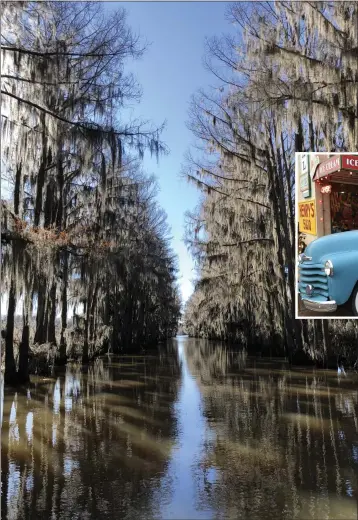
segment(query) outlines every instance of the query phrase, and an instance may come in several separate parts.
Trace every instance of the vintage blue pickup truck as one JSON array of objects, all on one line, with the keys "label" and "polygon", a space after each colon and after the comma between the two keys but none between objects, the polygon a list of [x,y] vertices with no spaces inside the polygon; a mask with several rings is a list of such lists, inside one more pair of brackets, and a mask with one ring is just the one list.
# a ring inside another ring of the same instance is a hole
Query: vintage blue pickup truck
[{"label": "vintage blue pickup truck", "polygon": [[316,239],[307,246],[303,254],[299,255],[298,262],[299,293],[305,307],[310,310],[329,313],[335,311],[337,307],[351,300],[353,315],[358,317],[358,230],[329,235]]}]

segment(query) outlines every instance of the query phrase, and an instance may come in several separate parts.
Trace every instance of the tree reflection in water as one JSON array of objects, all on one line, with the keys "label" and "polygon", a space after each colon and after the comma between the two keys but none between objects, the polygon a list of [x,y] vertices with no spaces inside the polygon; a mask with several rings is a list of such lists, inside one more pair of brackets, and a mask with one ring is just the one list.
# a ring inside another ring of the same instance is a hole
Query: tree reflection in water
[{"label": "tree reflection in water", "polygon": [[86,372],[76,365],[67,368],[66,374],[53,379],[35,378],[29,393],[5,394],[2,414],[2,519],[50,518],[63,519],[109,518],[178,520],[182,518],[211,519],[290,519],[357,518],[357,467],[358,463],[357,380],[350,377],[338,380],[336,372],[289,369],[284,361],[253,360],[242,353],[232,352],[222,344],[200,339],[181,338],[168,344],[168,348],[155,355],[102,359]]},{"label": "tree reflection in water", "polygon": [[68,367],[65,375],[54,379],[34,378],[29,392],[12,394],[6,391],[3,402],[2,435],[2,519],[53,518],[59,519],[78,518],[155,518],[155,505],[152,498],[170,458],[172,439],[175,435],[176,423],[172,408],[178,392],[180,366],[176,350],[172,348],[159,355],[101,359],[85,373],[77,366]]},{"label": "tree reflection in water", "polygon": [[270,518],[274,519],[309,518],[357,518],[357,491],[358,441],[357,407],[358,397],[356,379],[338,381],[335,372],[289,369],[286,364],[245,358],[244,354],[232,353],[223,344],[202,340],[187,340],[187,362],[199,385],[203,400],[204,413],[215,434],[206,444],[206,453],[201,463],[201,471],[197,473],[198,504],[210,504],[216,518]]}]

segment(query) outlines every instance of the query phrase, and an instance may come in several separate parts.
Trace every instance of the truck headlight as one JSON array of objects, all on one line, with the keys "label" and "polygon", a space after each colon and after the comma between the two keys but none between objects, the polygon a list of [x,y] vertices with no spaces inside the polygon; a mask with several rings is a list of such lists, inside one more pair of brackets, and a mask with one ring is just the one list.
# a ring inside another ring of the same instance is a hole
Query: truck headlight
[{"label": "truck headlight", "polygon": [[329,260],[328,259],[325,263],[324,270],[326,275],[329,276],[333,276],[333,265],[331,261]]}]

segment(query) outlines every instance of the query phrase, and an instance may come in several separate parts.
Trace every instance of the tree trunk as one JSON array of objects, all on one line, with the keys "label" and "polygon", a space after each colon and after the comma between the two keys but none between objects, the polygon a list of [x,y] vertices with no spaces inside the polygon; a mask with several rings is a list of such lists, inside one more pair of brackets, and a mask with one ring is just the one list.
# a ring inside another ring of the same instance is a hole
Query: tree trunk
[{"label": "tree trunk", "polygon": [[322,321],[323,341],[325,357],[325,363],[326,367],[330,367],[331,366],[333,361],[332,359],[331,338],[329,333],[328,320],[320,320]]},{"label": "tree trunk", "polygon": [[[287,215],[286,202],[286,195],[283,183],[284,174],[281,159],[281,155],[279,149],[276,149],[277,158],[276,162],[278,169],[278,175],[275,176],[278,182],[278,187],[281,222],[281,229],[283,229],[283,243],[285,247],[285,256],[288,267],[288,285],[290,292],[290,319],[293,323],[293,327],[295,334],[293,345],[298,350],[302,350],[301,325],[299,321],[294,319],[295,309],[295,284],[293,268],[294,264],[292,253],[290,235],[288,225],[289,220]],[[275,158],[274,153],[273,143],[271,142],[272,153]]]},{"label": "tree trunk", "polygon": [[309,342],[309,335],[308,324],[307,320],[301,320],[300,319],[303,333],[303,339],[306,344],[310,343]]},{"label": "tree trunk", "polygon": [[290,174],[291,173],[289,165],[287,161],[287,157],[284,144],[284,137],[282,133],[281,134],[282,157],[283,159],[283,169],[284,169],[287,188],[287,195],[289,215],[290,234],[292,242],[292,258],[296,257],[295,256],[295,214],[294,203],[292,195],[293,194],[292,181]]},{"label": "tree trunk", "polygon": [[269,347],[270,359],[272,356],[272,347],[274,343],[274,338],[275,324],[273,312],[273,304],[270,292],[268,290],[267,292],[268,307],[269,327],[269,335],[270,333],[269,340],[270,345]]},{"label": "tree trunk", "polygon": [[86,316],[85,321],[84,342],[82,360],[83,365],[84,364],[88,364],[89,358],[89,322],[90,316],[91,302],[93,290],[93,283],[91,275],[89,279],[88,292],[88,296],[86,302]]},{"label": "tree trunk", "polygon": [[[18,379],[20,383],[28,383],[29,381],[28,365],[29,353],[29,317],[28,306],[24,301],[23,310],[23,325],[22,338],[19,350],[19,360],[18,375]],[[26,295],[25,298],[26,301]]]},{"label": "tree trunk", "polygon": [[56,333],[55,329],[56,311],[56,282],[57,281],[53,280],[48,300],[48,318],[47,337],[47,341],[52,344],[56,346]]},{"label": "tree trunk", "polygon": [[20,162],[21,163],[17,165],[15,178],[14,195],[14,213],[20,217],[21,219],[22,215],[19,213],[22,212],[22,163]]},{"label": "tree trunk", "polygon": [[89,334],[90,340],[93,340],[95,334],[94,323],[95,309],[97,301],[96,302],[99,288],[99,282],[97,281],[95,286],[94,293],[92,297],[92,300],[90,308],[89,325]]},{"label": "tree trunk", "polygon": [[62,145],[62,140],[59,138],[58,145],[57,171],[57,184],[58,198],[56,220],[56,226],[58,230],[62,230],[63,219],[64,191],[64,172],[63,168]]},{"label": "tree trunk", "polygon": [[45,201],[44,208],[44,227],[49,228],[53,224],[55,217],[56,205],[54,185],[54,181],[51,179],[47,184]]},{"label": "tree trunk", "polygon": [[37,308],[36,321],[36,330],[34,338],[34,343],[42,344],[46,342],[46,333],[45,335],[46,330],[44,326],[44,322],[46,302],[46,284],[44,278],[41,278],[39,287],[37,295],[38,304]]},{"label": "tree trunk", "polygon": [[64,365],[67,360],[66,350],[67,348],[65,336],[65,332],[67,327],[67,314],[68,310],[67,301],[68,270],[68,255],[65,250],[63,258],[63,267],[62,290],[61,298],[62,300],[61,325],[61,332],[60,343],[59,356],[56,361],[56,365]]},{"label": "tree trunk", "polygon": [[41,163],[38,174],[37,179],[37,187],[35,204],[34,213],[34,226],[37,227],[40,225],[40,219],[42,210],[43,190],[45,183],[45,171],[47,163],[47,139],[45,129],[45,114],[41,115],[42,122],[42,126],[44,129],[42,136],[42,154]]},{"label": "tree trunk", "polygon": [[[280,289],[284,299],[284,310],[283,308],[285,323],[285,327],[284,325],[286,339],[285,344],[286,355],[290,356],[294,347],[293,331],[294,327],[292,321],[292,316],[289,311],[290,306],[288,299],[284,269],[285,260],[283,254],[286,249],[285,244],[286,239],[283,235],[281,221],[282,223],[282,215],[280,215],[279,190],[273,165],[268,152],[267,152],[267,161],[270,186],[270,199],[272,203],[272,210],[275,221],[274,228],[276,232],[278,243],[277,257],[278,263],[281,267]],[[271,146],[272,152],[273,154],[273,149]]]},{"label": "tree trunk", "polygon": [[49,319],[50,303],[50,296],[47,291],[46,297],[45,308],[44,316],[43,327],[44,342],[45,344],[48,340],[48,323]]},{"label": "tree trunk", "polygon": [[316,356],[322,353],[322,321],[325,321],[323,320],[314,320],[314,350],[315,356]]},{"label": "tree trunk", "polygon": [[16,365],[14,355],[13,343],[14,327],[14,319],[16,306],[15,281],[15,269],[13,266],[13,269],[10,286],[8,305],[8,309],[6,327],[5,350],[5,371],[4,378],[5,384],[17,384],[17,378]]}]

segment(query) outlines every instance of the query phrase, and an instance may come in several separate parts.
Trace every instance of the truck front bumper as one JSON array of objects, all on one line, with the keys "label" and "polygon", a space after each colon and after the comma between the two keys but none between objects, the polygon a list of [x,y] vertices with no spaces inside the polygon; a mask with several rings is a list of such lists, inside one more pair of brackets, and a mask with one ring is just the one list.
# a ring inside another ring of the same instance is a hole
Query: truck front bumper
[{"label": "truck front bumper", "polygon": [[306,309],[311,310],[317,312],[327,312],[327,313],[336,311],[337,307],[337,303],[336,302],[332,300],[328,301],[322,301],[313,299],[309,299],[301,298],[302,301]]}]

